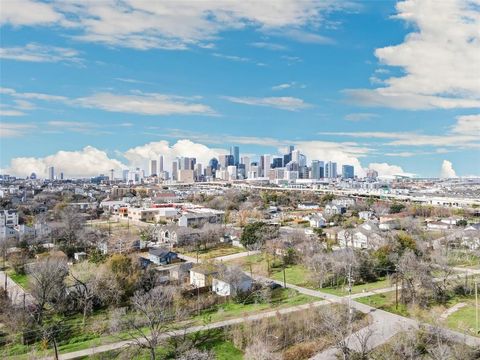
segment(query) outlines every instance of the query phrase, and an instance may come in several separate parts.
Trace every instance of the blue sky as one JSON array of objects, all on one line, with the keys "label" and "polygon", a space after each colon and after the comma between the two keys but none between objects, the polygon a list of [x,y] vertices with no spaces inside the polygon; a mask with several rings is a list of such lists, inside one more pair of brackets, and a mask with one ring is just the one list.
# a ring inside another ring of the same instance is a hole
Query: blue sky
[{"label": "blue sky", "polygon": [[148,160],[161,154],[169,160],[179,155],[195,156],[204,161],[236,144],[244,154],[279,154],[287,144],[296,144],[310,159],[331,160],[365,169],[371,167],[386,175],[403,172],[426,176],[457,176],[480,175],[480,46],[478,2],[468,0],[430,1],[372,1],[352,2],[283,0],[279,1],[158,2],[142,1],[47,2],[2,0],[1,25],[1,152],[0,167],[6,172],[23,176],[33,171],[43,175],[50,164],[71,176],[88,176],[126,167],[144,166]]}]

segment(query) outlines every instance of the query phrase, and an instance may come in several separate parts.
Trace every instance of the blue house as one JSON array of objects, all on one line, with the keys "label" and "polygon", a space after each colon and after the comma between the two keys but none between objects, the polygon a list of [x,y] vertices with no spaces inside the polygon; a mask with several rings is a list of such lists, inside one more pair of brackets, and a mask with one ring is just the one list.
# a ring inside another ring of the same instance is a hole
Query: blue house
[{"label": "blue house", "polygon": [[166,249],[158,248],[152,248],[154,249],[149,249],[149,255],[148,259],[153,263],[157,265],[166,265],[170,264],[178,259],[178,257],[177,253],[171,251]]}]

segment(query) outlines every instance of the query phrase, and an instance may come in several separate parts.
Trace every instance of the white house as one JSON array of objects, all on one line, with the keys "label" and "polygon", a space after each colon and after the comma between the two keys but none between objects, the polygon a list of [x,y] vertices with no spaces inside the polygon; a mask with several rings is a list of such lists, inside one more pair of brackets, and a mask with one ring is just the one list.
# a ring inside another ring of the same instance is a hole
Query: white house
[{"label": "white house", "polygon": [[307,221],[309,221],[311,227],[313,227],[317,228],[326,226],[326,220],[321,213],[318,213],[310,215],[304,217],[303,219]]},{"label": "white house", "polygon": [[385,243],[384,239],[376,232],[378,228],[371,224],[365,223],[353,229],[343,229],[338,232],[337,237],[340,247],[352,247],[360,249],[377,249]]},{"label": "white house", "polygon": [[218,273],[218,269],[214,266],[196,266],[190,270],[190,285],[201,288],[201,287],[212,286],[212,277]]},{"label": "white house", "polygon": [[374,212],[372,211],[360,211],[358,214],[359,218],[364,220],[366,221],[370,220],[374,218]]},{"label": "white house", "polygon": [[245,274],[241,273],[236,276],[229,279],[224,277],[223,280],[221,276],[214,276],[212,280],[212,291],[221,296],[235,296],[241,292],[247,292],[252,288],[253,284],[253,280]]},{"label": "white house", "polygon": [[480,224],[475,224],[468,226],[462,231],[461,244],[463,246],[468,248],[472,250],[478,250],[480,247]]},{"label": "white house", "polygon": [[342,205],[327,204],[325,207],[325,211],[324,211],[326,215],[330,216],[338,214],[344,214],[346,211],[346,207]]}]

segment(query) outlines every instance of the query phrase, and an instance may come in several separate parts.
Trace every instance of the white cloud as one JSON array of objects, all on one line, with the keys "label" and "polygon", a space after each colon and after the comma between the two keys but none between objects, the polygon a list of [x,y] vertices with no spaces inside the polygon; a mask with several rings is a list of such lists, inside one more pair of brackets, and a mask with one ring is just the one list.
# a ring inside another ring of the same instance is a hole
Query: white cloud
[{"label": "white cloud", "polygon": [[149,133],[149,135],[156,135],[165,137],[178,139],[183,138],[187,138],[196,141],[209,144],[224,144],[226,143],[235,144],[256,145],[278,147],[285,143],[285,141],[268,137],[239,136],[224,134],[209,134],[199,133],[177,129],[170,129],[166,132],[163,132],[158,134],[154,133]]},{"label": "white cloud", "polygon": [[193,45],[203,47],[208,46],[222,31],[243,29],[247,27],[266,32],[280,29],[292,38],[301,41],[321,43],[325,41],[323,37],[300,29],[304,28],[317,29],[322,22],[324,13],[341,8],[335,1],[313,0],[298,1],[294,0],[278,0],[274,2],[266,0],[243,0],[195,1],[191,2],[126,0],[119,2],[114,0],[96,1],[54,1],[45,3],[23,0],[4,2],[1,21],[15,26],[30,25],[61,25],[75,28],[80,34],[75,36],[79,40],[104,43],[110,45],[143,49],[157,48],[170,49],[185,49]]},{"label": "white cloud", "polygon": [[225,96],[224,98],[229,101],[236,103],[248,105],[260,106],[264,106],[276,108],[284,110],[295,111],[311,107],[311,104],[305,103],[302,99],[293,97],[265,97],[261,98],[257,97],[237,97]]},{"label": "white cloud", "polygon": [[440,178],[452,178],[456,177],[456,173],[451,162],[447,160],[443,160],[440,173]]},{"label": "white cloud", "polygon": [[323,44],[323,45],[334,44],[335,42],[334,40],[328,37],[317,34],[296,29],[292,29],[285,31],[279,33],[289,38],[302,43]]},{"label": "white cloud", "polygon": [[30,0],[15,0],[13,1],[4,1],[2,4],[2,8],[0,12],[0,24],[10,24],[14,26],[35,25],[50,25],[60,21],[64,18],[61,14],[54,10],[53,5]]},{"label": "white cloud", "polygon": [[451,129],[453,133],[462,134],[468,134],[475,135],[480,137],[480,114],[476,114],[474,115],[465,115],[457,117],[457,122]]},{"label": "white cloud", "polygon": [[0,117],[3,116],[21,116],[25,115],[25,113],[21,111],[13,109],[9,109],[4,107],[2,108],[0,108]]},{"label": "white cloud", "polygon": [[387,145],[398,146],[438,146],[447,147],[470,148],[476,148],[480,147],[479,137],[480,131],[480,115],[465,115],[456,117],[456,123],[443,135],[431,135],[414,132],[380,132],[376,131],[368,132],[322,132],[318,134],[327,135],[344,136],[356,138],[383,139],[390,139]]},{"label": "white cloud", "polygon": [[0,58],[5,59],[32,62],[67,62],[81,64],[83,59],[78,58],[79,52],[74,49],[42,45],[33,43],[31,43],[21,47],[8,47],[0,48]]},{"label": "white cloud", "polygon": [[405,174],[404,170],[399,166],[386,163],[370,163],[367,168],[377,171],[380,176],[392,176],[401,174]]},{"label": "white cloud", "polygon": [[139,166],[143,168],[146,168],[148,161],[156,158],[160,155],[164,156],[165,167],[169,170],[172,162],[178,157],[183,156],[196,158],[198,162],[206,166],[211,158],[216,157],[220,154],[228,153],[225,149],[213,149],[201,144],[186,139],[182,139],[171,145],[170,145],[168,141],[162,141],[152,142],[130,149],[123,153],[123,156],[127,159],[130,166]]},{"label": "white cloud", "polygon": [[302,88],[302,89],[306,87],[304,84],[300,84],[296,82],[290,82],[288,83],[283,83],[272,87],[272,90],[277,90],[275,91],[282,90],[283,90],[291,88]]},{"label": "white cloud", "polygon": [[370,106],[382,106],[409,110],[439,108],[449,109],[456,108],[473,108],[480,107],[480,84],[478,80],[480,57],[480,14],[477,0],[457,0],[445,1],[423,0],[408,0],[397,3],[397,14],[395,18],[403,20],[412,26],[417,30],[407,35],[402,44],[376,49],[375,54],[383,66],[402,67],[404,74],[399,76],[392,76],[382,80],[385,86],[373,90],[365,89],[347,90],[347,94],[354,102]]},{"label": "white cloud", "polygon": [[215,111],[207,105],[199,103],[195,101],[198,97],[191,98],[179,96],[154,93],[144,93],[139,91],[135,91],[128,94],[115,94],[107,92],[94,94],[90,96],[74,99],[70,99],[64,96],[60,96],[40,93],[21,93],[9,88],[0,88],[0,93],[7,95],[18,101],[18,99],[25,99],[45,101],[54,101],[61,102],[67,105],[106,110],[104,111],[131,113],[147,115],[163,115],[180,114],[203,115],[216,115]]},{"label": "white cloud", "polygon": [[259,48],[265,49],[273,51],[282,51],[287,50],[289,49],[285,46],[280,44],[267,42],[255,42],[249,44],[254,47]]},{"label": "white cloud", "polygon": [[265,64],[263,63],[247,57],[238,56],[234,55],[230,55],[219,53],[213,53],[212,55],[215,57],[224,59],[237,62],[252,63],[257,65],[258,66],[265,66]]},{"label": "white cloud", "polygon": [[[29,131],[35,128],[35,126],[31,124],[27,124],[9,123],[2,121],[0,123],[0,138],[15,137],[23,136],[25,134]],[[3,115],[1,111],[0,109],[0,115]]]},{"label": "white cloud", "polygon": [[345,115],[344,119],[348,121],[357,121],[370,120],[370,119],[378,117],[378,115],[373,113],[353,113]]},{"label": "white cloud", "polygon": [[75,99],[72,103],[83,107],[100,109],[112,112],[134,113],[138,114],[149,115],[193,114],[200,115],[215,115],[215,111],[207,105],[193,102],[189,98],[155,93],[147,93],[137,92],[133,94],[124,95],[105,92],[106,93],[98,93],[91,96]]},{"label": "white cloud", "polygon": [[27,157],[21,157],[12,159],[8,172],[20,176],[26,176],[33,172],[40,176],[46,176],[48,167],[54,166],[57,173],[63,172],[67,177],[88,177],[98,175],[101,173],[108,174],[110,169],[118,171],[126,167],[118,160],[109,158],[106,152],[87,145],[86,147],[79,151],[60,151],[55,154],[41,158]]},{"label": "white cloud", "polygon": [[14,98],[39,100],[48,101],[63,101],[67,100],[67,97],[63,96],[54,95],[41,93],[31,93],[33,92],[20,93],[13,89],[9,88],[0,87],[0,93],[3,94],[10,96]]}]

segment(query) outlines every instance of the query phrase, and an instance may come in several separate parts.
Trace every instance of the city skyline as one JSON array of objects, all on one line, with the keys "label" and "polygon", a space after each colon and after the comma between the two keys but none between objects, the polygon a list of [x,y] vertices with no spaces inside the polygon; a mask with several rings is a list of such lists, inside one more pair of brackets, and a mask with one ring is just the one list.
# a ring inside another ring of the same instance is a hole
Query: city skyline
[{"label": "city skyline", "polygon": [[413,1],[353,2],[282,1],[277,9],[267,1],[251,6],[236,2],[177,6],[172,16],[164,19],[161,14],[170,9],[168,3],[129,3],[123,7],[106,2],[102,5],[75,3],[70,8],[59,3],[26,0],[14,2],[4,1],[0,15],[2,30],[0,108],[0,172],[23,177],[35,172],[46,178],[52,165],[67,177],[94,176],[114,170],[141,167],[148,170],[149,161],[161,154],[168,165],[177,157],[194,157],[206,167],[211,158],[230,154],[233,146],[240,146],[240,156],[258,160],[261,155],[281,156],[290,144],[301,150],[309,160],[337,162],[339,174],[345,164],[354,166],[356,174],[364,175],[369,167],[384,175],[407,173],[423,177],[479,176],[480,122],[480,64],[479,12],[473,1]]}]

